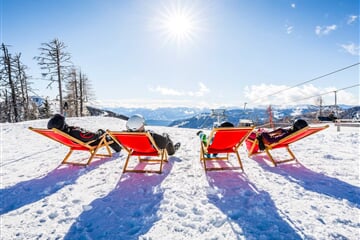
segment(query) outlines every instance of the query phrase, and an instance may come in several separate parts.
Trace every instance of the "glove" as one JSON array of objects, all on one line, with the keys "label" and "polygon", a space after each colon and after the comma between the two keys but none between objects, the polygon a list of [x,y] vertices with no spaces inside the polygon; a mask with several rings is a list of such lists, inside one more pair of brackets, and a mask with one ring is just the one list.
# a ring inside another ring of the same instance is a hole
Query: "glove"
[{"label": "glove", "polygon": [[100,128],[97,132],[96,131],[97,135],[101,136],[102,135],[106,132],[105,131],[101,129]]}]

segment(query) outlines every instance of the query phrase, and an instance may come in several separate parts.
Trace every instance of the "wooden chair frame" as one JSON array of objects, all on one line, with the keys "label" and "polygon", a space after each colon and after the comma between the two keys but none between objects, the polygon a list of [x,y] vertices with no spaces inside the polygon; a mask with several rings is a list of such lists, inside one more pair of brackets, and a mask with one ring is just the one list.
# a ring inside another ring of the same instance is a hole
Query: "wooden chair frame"
[{"label": "wooden chair frame", "polygon": [[[100,142],[96,145],[92,146],[91,144],[97,140],[95,140],[88,142],[84,142],[69,135],[55,128],[50,129],[46,129],[29,127],[29,129],[44,136],[53,140],[61,144],[66,146],[70,149],[61,163],[62,164],[82,165],[83,166],[89,165],[95,156],[98,157],[111,157],[112,153],[109,146],[113,142],[106,140],[106,134],[102,135]],[[72,162],[68,161],[69,157],[75,151],[86,151],[90,153],[90,157],[88,159],[86,163],[80,162]],[[98,150],[103,147],[106,147],[107,154],[97,154]]]},{"label": "wooden chair frame", "polygon": [[[122,146],[122,148],[126,150],[128,154],[124,165],[123,172],[152,173],[160,173],[161,175],[164,163],[168,161],[168,154],[166,149],[160,149],[155,142],[153,138],[149,132],[135,132],[113,131],[107,130],[107,132],[113,139],[115,141]],[[159,170],[153,170],[129,169],[128,166],[129,162],[132,157],[137,157],[138,161],[140,162],[155,163],[159,163]],[[130,141],[128,140],[133,139]],[[141,146],[138,145],[141,144]]]},{"label": "wooden chair frame", "polygon": [[[241,169],[243,172],[243,166],[238,150],[239,148],[255,127],[228,127],[226,128],[215,128],[210,132],[209,139],[210,143],[206,145],[201,140],[200,155],[200,160],[203,164],[204,169],[205,171],[222,170],[230,170]],[[229,161],[230,152],[236,155],[238,161],[239,167],[208,167],[206,162],[211,161]],[[207,154],[220,154],[220,156],[212,157],[208,157]],[[242,134],[234,139],[231,139],[231,136],[237,136],[234,134]],[[220,138],[218,133],[224,134]],[[225,141],[229,141],[229,139],[233,140],[230,143]],[[225,156],[222,155],[225,154]]]},{"label": "wooden chair frame", "polygon": [[[324,126],[308,126],[293,133],[289,135],[277,142],[269,144],[264,143],[265,145],[265,152],[275,167],[279,164],[292,161],[298,161],[294,153],[290,150],[289,145],[302,139],[306,137],[314,134],[329,127],[329,124]],[[248,150],[248,156],[250,157],[253,155],[264,153],[258,149],[258,141],[255,137],[255,139],[246,138],[246,146]],[[281,160],[275,160],[271,152],[271,151],[275,149],[279,149],[280,148],[285,148],[288,153],[290,158]]]}]

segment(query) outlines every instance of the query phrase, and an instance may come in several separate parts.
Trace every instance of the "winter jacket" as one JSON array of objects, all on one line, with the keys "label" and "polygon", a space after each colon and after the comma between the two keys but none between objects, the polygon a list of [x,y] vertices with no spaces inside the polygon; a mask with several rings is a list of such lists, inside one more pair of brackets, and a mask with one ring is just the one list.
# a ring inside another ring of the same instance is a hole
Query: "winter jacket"
[{"label": "winter jacket", "polygon": [[90,145],[94,146],[98,144],[101,138],[105,132],[104,130],[100,129],[96,132],[91,132],[82,128],[74,126],[71,126],[65,125],[63,131],[71,136],[84,142],[88,142],[95,141],[90,144]]},{"label": "winter jacket", "polygon": [[154,140],[158,148],[159,147],[161,149],[166,149],[169,155],[173,155],[175,153],[175,149],[172,141],[169,137],[168,134],[164,134],[162,135],[155,133],[151,131],[147,131],[150,133]]}]

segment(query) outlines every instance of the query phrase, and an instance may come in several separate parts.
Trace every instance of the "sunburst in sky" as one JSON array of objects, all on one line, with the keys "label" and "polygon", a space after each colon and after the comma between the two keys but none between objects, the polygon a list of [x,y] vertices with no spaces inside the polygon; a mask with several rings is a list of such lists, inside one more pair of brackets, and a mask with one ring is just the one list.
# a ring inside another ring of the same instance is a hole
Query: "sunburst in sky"
[{"label": "sunburst in sky", "polygon": [[191,43],[195,42],[203,28],[202,24],[203,20],[200,16],[201,12],[196,6],[190,3],[186,3],[178,1],[175,1],[170,3],[168,6],[164,6],[157,11],[157,15],[154,22],[153,21],[154,27],[160,34],[161,39],[167,44],[174,44],[178,47],[181,47]]}]

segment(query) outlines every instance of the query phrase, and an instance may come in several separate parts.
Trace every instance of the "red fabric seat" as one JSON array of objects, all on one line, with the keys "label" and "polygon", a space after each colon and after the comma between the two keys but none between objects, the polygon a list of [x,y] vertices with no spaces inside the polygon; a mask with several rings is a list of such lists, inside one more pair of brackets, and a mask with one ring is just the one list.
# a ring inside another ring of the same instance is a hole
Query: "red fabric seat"
[{"label": "red fabric seat", "polygon": [[[63,160],[62,164],[85,165],[89,165],[95,156],[106,157],[111,157],[112,155],[111,151],[109,147],[110,142],[107,141],[105,134],[102,137],[98,144],[94,146],[89,145],[95,141],[87,142],[83,142],[55,128],[51,129],[47,129],[35,128],[29,127],[29,129],[51,139],[61,144],[66,146],[70,149]],[[87,162],[76,162],[72,161],[72,162],[68,161],[69,158],[73,151],[86,151],[90,153],[90,156]],[[104,146],[107,150],[107,154],[97,154],[97,151]]]},{"label": "red fabric seat", "polygon": [[[253,129],[253,127],[242,127],[238,128],[230,127],[228,128],[214,128],[211,132],[209,136],[210,144],[206,146],[203,142],[201,142],[200,159],[203,163],[205,171],[212,170],[217,170],[236,169],[233,167],[222,167],[218,168],[212,167],[208,167],[206,163],[208,161],[229,160],[229,153],[235,153],[240,167],[243,170],[242,164],[238,150],[241,145],[251,132]],[[222,154],[225,153],[226,155],[225,157],[217,156],[213,157],[209,157],[209,154]]]},{"label": "red fabric seat", "polygon": [[[128,154],[123,171],[124,172],[152,172],[161,173],[164,163],[167,159],[168,155],[166,149],[159,149],[151,135],[147,132],[132,132],[112,131],[108,130],[107,133],[126,150]],[[129,161],[132,156],[138,156],[138,159],[140,162],[145,161],[159,164],[159,170],[139,169],[128,169],[128,165]],[[149,157],[157,157],[155,158],[147,158]]]},{"label": "red fabric seat", "polygon": [[[277,142],[269,144],[264,142],[265,148],[265,152],[276,167],[277,163],[278,164],[295,160],[296,162],[297,159],[292,151],[290,150],[289,145],[302,139],[306,137],[316,133],[329,127],[329,124],[324,126],[308,126],[297,131],[285,137]],[[249,156],[262,153],[259,149],[258,145],[258,141],[255,136],[255,138],[247,138],[245,141]],[[271,150],[280,148],[285,148],[291,156],[289,159],[281,160],[275,160],[271,154]],[[250,135],[254,136],[255,132],[252,132]]]}]

